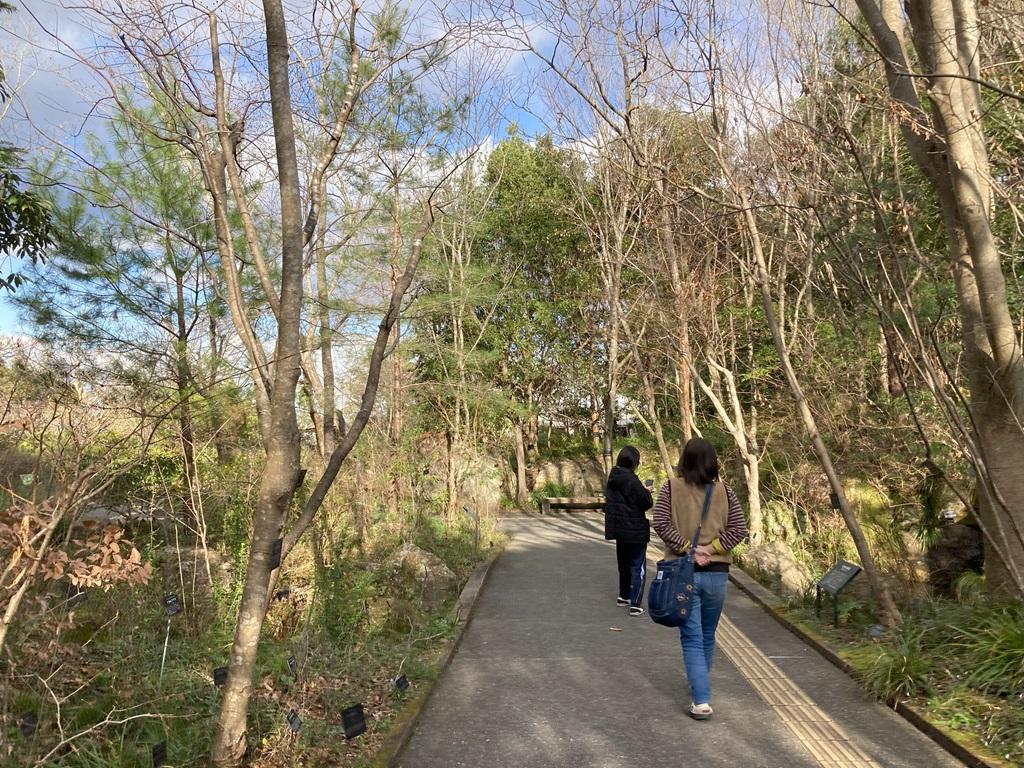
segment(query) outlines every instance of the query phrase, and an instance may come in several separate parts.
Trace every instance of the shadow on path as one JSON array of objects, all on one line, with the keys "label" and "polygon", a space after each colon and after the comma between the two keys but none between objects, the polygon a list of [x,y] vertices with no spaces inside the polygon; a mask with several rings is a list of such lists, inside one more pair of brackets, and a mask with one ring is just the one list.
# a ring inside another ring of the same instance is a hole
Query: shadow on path
[{"label": "shadow on path", "polygon": [[[402,768],[580,767],[733,766],[740,768],[813,768],[819,764],[724,656],[719,654],[713,676],[715,719],[697,724],[684,714],[689,701],[676,630],[656,626],[646,616],[630,617],[615,604],[617,578],[612,544],[604,541],[600,515],[567,514],[517,517],[504,521],[514,539],[492,570],[459,649],[420,718],[411,741],[397,762]],[[790,668],[800,667],[800,685],[818,700],[815,691],[837,701],[828,713],[883,766],[953,768],[961,765],[885,708],[862,699],[855,685],[733,589],[727,602],[730,618],[773,657],[794,656],[795,666],[778,657],[775,662],[796,680]]]}]

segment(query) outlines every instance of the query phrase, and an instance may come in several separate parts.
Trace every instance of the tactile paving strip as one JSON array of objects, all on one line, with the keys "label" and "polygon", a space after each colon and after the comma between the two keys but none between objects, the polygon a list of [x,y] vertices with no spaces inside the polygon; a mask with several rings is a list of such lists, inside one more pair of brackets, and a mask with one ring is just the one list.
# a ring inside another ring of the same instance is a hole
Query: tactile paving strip
[{"label": "tactile paving strip", "polygon": [[788,728],[823,768],[881,768],[881,766],[855,744],[844,731],[821,710],[791,679],[727,618],[722,616],[718,630],[718,645],[765,702],[771,706]]}]

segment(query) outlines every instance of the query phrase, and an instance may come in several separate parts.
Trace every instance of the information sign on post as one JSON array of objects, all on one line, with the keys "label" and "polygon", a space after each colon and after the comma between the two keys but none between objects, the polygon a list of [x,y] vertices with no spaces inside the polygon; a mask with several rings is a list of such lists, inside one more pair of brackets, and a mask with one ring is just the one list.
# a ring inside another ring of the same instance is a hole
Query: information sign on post
[{"label": "information sign on post", "polygon": [[861,571],[861,567],[855,564],[840,560],[816,583],[816,613],[820,618],[822,593],[831,595],[833,602],[833,624],[838,626],[838,596]]}]

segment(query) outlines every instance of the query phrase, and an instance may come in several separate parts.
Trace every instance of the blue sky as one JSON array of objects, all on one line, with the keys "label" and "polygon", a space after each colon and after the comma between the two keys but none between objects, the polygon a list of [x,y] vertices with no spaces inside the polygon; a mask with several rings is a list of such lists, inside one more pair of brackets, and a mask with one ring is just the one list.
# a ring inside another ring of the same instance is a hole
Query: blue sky
[{"label": "blue sky", "polygon": [[23,333],[24,331],[17,319],[16,313],[5,295],[0,301],[0,335],[8,334],[15,335]]},{"label": "blue sky", "polygon": [[[88,134],[102,131],[103,112],[92,107],[104,97],[105,85],[60,42],[64,42],[87,55],[105,42],[107,51],[119,53],[119,43],[101,38],[53,0],[22,0],[17,11],[0,18],[0,52],[16,94],[0,124],[3,137],[27,149],[30,158],[56,154],[69,159],[77,152],[83,152]],[[441,77],[453,85],[465,77],[465,71],[479,69],[483,78],[496,73],[502,97],[501,119],[494,122],[490,138],[501,141],[512,122],[527,138],[552,129],[548,107],[571,110],[575,97],[563,90],[554,98],[546,87],[550,82],[542,63],[520,48],[524,35],[547,53],[553,47],[560,25],[572,34],[572,21],[559,16],[542,0],[515,0],[515,12],[519,14],[510,32],[477,35],[455,55],[452,73]],[[23,332],[8,296],[0,296],[0,333]],[[310,36],[308,4],[299,5],[297,0],[285,0],[285,6],[303,20],[292,31]],[[247,29],[253,60],[240,65],[259,68],[258,25]],[[421,22],[427,35],[441,28],[440,20],[428,15]],[[241,0],[246,23],[260,20],[259,12]],[[367,14],[377,0],[368,0],[362,7]],[[467,13],[473,12],[473,0],[466,0]],[[264,115],[263,138],[268,133]],[[195,50],[202,53],[203,38]],[[422,7],[412,0],[409,8]],[[473,29],[481,29],[475,20]],[[513,94],[508,98],[504,87]],[[255,78],[248,85],[259,84]]]},{"label": "blue sky", "polygon": [[[86,53],[99,43],[94,33],[53,0],[17,0],[15,13],[0,16],[0,54],[14,98],[0,109],[0,137],[24,149],[29,162],[53,156],[68,158],[84,150],[87,137],[103,131],[102,108],[97,110],[94,105],[103,98],[103,87],[87,67],[70,56],[64,42]],[[529,136],[544,130],[542,120],[513,101],[506,104],[502,120],[495,125],[492,138],[499,140],[505,136],[509,124],[514,123],[521,133]],[[0,334],[26,333],[9,295],[0,294]],[[526,57],[519,55],[505,65],[505,75],[520,75],[527,82]],[[21,264],[10,262],[0,266],[18,270]]]}]

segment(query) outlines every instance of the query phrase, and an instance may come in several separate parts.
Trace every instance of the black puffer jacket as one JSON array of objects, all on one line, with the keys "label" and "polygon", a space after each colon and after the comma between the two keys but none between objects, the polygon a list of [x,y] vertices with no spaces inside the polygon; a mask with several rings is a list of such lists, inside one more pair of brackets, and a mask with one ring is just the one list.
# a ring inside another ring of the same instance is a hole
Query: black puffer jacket
[{"label": "black puffer jacket", "polygon": [[653,506],[652,494],[642,483],[635,473],[631,470],[616,466],[611,471],[607,482],[605,512],[605,538],[626,543],[647,543],[650,539],[650,524],[644,513]]}]

